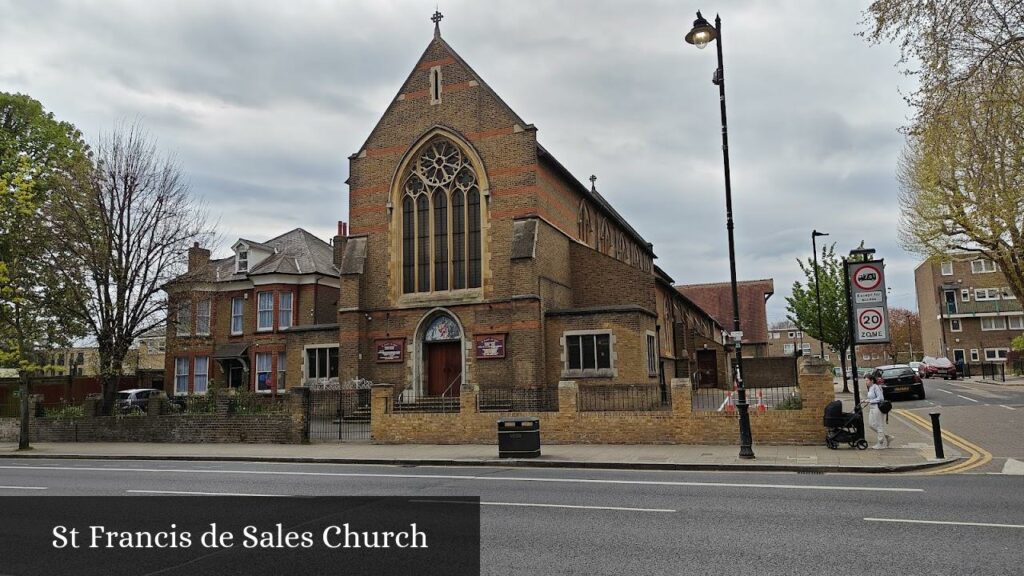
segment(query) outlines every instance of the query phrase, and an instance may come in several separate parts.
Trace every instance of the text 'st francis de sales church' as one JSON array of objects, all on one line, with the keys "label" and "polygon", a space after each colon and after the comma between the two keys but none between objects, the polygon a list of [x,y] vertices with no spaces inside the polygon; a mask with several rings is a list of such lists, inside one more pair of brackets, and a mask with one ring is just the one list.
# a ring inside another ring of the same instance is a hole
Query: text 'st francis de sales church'
[{"label": "text 'st francis de sales church'", "polygon": [[[317,325],[316,337],[338,343],[338,380],[367,379],[421,395],[456,395],[463,384],[491,387],[555,387],[559,380],[576,380],[581,385],[667,384],[670,378],[688,376],[697,370],[724,375],[722,326],[675,289],[670,278],[654,264],[653,247],[617,213],[593,186],[584,186],[537,141],[537,129],[517,115],[444,40],[436,23],[433,39],[363,145],[350,156],[349,200],[350,229],[341,224],[334,240],[334,260],[339,283],[336,326]],[[280,365],[262,370],[294,387],[308,378],[305,347],[318,346],[301,318],[284,333],[251,336],[290,341],[266,356]],[[174,349],[182,350],[183,340],[178,347],[169,342],[168,370],[174,370]],[[222,362],[210,367],[211,383],[221,379]],[[252,341],[243,355],[253,356],[261,343]],[[249,385],[257,392],[279,387]],[[257,294],[239,304],[254,306]],[[211,350],[221,345],[214,332]]]}]

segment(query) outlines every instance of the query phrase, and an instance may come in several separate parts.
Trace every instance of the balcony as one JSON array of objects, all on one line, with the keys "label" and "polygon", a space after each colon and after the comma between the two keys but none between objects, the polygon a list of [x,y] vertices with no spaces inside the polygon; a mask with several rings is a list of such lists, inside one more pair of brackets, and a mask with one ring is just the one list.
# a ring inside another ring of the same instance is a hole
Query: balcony
[{"label": "balcony", "polygon": [[946,316],[957,315],[967,315],[1001,313],[1018,313],[1024,310],[1019,300],[1011,299],[1000,299],[1002,300],[982,301],[973,301],[968,302],[956,301],[955,306],[951,303],[947,303],[943,311]]}]

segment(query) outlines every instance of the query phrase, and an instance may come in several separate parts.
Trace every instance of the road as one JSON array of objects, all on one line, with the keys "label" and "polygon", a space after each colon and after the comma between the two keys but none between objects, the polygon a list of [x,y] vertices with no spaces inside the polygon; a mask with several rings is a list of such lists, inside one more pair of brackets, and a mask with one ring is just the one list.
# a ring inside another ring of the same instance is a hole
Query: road
[{"label": "road", "polygon": [[359,466],[353,465],[24,459],[0,461],[0,495],[121,495],[131,497],[171,494],[481,496],[483,574],[804,574],[1021,574],[1020,542],[1024,539],[1024,485],[1020,476],[972,474],[936,475],[865,475],[606,471],[594,470]]},{"label": "road", "polygon": [[1024,474],[1024,414],[1024,386],[1011,386],[984,384],[975,380],[954,380],[925,379],[927,398],[923,400],[903,401],[894,402],[894,408],[907,410],[929,422],[929,412],[940,412],[942,429],[952,433],[991,454],[991,460],[965,471],[969,473],[1001,473]]}]

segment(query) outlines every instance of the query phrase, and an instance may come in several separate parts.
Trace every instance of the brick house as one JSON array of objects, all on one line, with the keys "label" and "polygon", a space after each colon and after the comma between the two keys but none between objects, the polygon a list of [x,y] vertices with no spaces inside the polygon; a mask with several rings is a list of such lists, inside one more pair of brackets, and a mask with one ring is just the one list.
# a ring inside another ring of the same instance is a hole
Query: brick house
[{"label": "brick house", "polygon": [[658,320],[657,333],[661,346],[662,378],[690,378],[704,386],[713,387],[728,383],[727,353],[724,335],[727,331],[716,319],[675,288],[672,278],[656,266],[658,298]]},{"label": "brick house", "polygon": [[334,247],[300,228],[263,242],[240,239],[232,245],[232,256],[211,261],[209,250],[196,245],[189,250],[188,273],[165,287],[169,298],[169,314],[166,341],[166,390],[168,394],[204,393],[210,386],[247,389],[263,393],[274,393],[309,379],[337,377],[336,362],[338,345],[336,315],[338,300],[339,275],[334,263]]},{"label": "brick house", "polygon": [[[799,350],[803,356],[812,356],[817,357],[821,356],[821,350],[820,341],[799,329],[791,326],[782,328],[768,328],[768,336],[767,356],[773,357],[794,356]],[[832,358],[835,353],[830,346],[825,346],[824,360],[838,363],[839,357]]]},{"label": "brick house", "polygon": [[972,254],[955,254],[946,258],[925,261],[915,269],[915,282],[920,315],[922,339],[925,355],[948,358],[954,362],[961,359],[966,363],[989,362],[1005,362],[1010,353],[1012,339],[1024,333],[1024,309],[1009,288],[1009,283],[994,262]]},{"label": "brick house", "polygon": [[[740,311],[740,321],[742,334],[742,352],[744,357],[764,357],[769,356],[766,302],[774,293],[774,283],[771,278],[737,282],[737,289]],[[730,282],[678,285],[677,289],[713,317],[731,333],[733,326],[733,302]]]}]

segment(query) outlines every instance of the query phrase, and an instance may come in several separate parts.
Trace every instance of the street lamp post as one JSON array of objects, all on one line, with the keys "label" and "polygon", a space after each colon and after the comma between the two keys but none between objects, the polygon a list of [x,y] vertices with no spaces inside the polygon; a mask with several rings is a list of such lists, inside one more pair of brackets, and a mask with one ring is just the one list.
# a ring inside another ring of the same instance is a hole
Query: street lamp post
[{"label": "street lamp post", "polygon": [[724,71],[722,51],[722,37],[721,18],[716,15],[714,28],[709,24],[698,11],[697,17],[690,32],[686,34],[685,41],[702,50],[711,40],[716,40],[718,67],[713,76],[712,82],[719,87],[722,143],[725,183],[726,215],[727,219],[726,224],[728,236],[733,312],[733,337],[736,360],[736,387],[738,399],[736,405],[739,417],[740,447],[739,458],[750,459],[756,458],[752,449],[752,438],[743,375],[741,347],[742,335],[740,323],[734,241],[728,142]]},{"label": "street lamp post", "polygon": [[828,236],[828,234],[820,232],[816,230],[812,230],[812,247],[814,262],[815,282],[817,305],[818,327],[819,330],[818,334],[820,345],[820,357],[824,360],[824,350],[822,310],[820,296],[819,268],[818,264],[816,246],[816,238],[820,236]]}]

